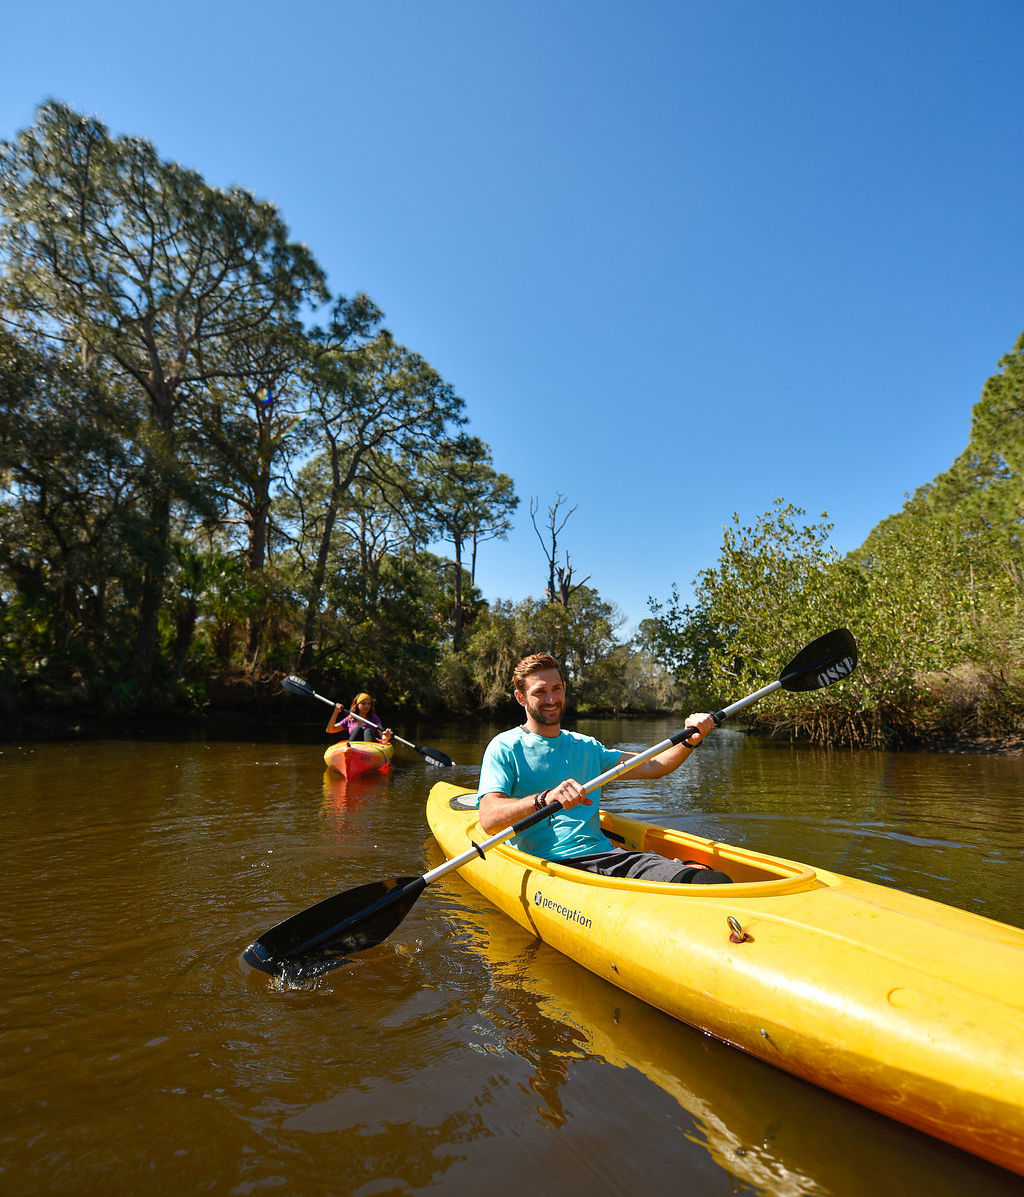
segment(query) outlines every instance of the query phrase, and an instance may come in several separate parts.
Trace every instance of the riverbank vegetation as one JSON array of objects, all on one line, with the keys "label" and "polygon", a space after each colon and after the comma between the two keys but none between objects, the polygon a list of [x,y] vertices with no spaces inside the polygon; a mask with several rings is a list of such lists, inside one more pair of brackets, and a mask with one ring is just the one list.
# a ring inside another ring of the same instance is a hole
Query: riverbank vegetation
[{"label": "riverbank vegetation", "polygon": [[282,673],[304,671],[329,693],[379,692],[393,711],[491,716],[506,708],[511,665],[540,644],[564,659],[578,711],[647,712],[717,707],[773,679],[789,654],[830,626],[850,626],[861,647],[856,677],[809,699],[769,700],[750,715],[765,732],[835,744],[972,743],[1024,733],[1021,522],[1024,457],[1024,338],[999,365],[975,409],[970,443],[962,456],[843,559],[829,545],[830,526],[780,500],[749,527],[732,519],[718,560],[695,579],[694,599],[652,598],[651,615],[627,643],[615,606],[578,579],[557,541],[572,511],[558,494],[544,524],[536,496],[529,502],[548,577],[538,596],[484,596],[476,585],[477,555],[507,536],[521,499],[484,441],[465,432],[467,404],[419,352],[402,344],[368,295],[334,296],[309,248],[292,242],[276,208],[244,191],[216,189],[137,138],[112,136],[100,122],[49,102],[31,127],[0,147],[0,712],[9,723],[35,715],[202,711],[218,704],[279,694]]},{"label": "riverbank vegetation", "polygon": [[780,500],[750,528],[735,519],[726,531],[719,563],[699,574],[694,604],[682,605],[677,595],[654,605],[650,633],[658,658],[711,702],[718,693],[757,687],[778,659],[780,645],[798,644],[823,627],[844,622],[857,634],[861,663],[851,681],[805,700],[795,696],[767,705],[755,714],[760,726],[777,734],[811,737],[815,741],[884,747],[916,744],[949,746],[1018,745],[1024,740],[1024,552],[1020,541],[1024,512],[1024,334],[987,382],[973,411],[969,445],[949,469],[911,496],[901,510],[878,525],[859,549],[842,558],[830,547],[827,518],[805,524],[802,512]]}]

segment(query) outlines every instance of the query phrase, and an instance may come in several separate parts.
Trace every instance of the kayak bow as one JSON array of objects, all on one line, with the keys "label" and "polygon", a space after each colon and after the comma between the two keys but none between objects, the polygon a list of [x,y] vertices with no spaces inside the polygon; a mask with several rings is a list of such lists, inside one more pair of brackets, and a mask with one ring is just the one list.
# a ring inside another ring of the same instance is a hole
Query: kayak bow
[{"label": "kayak bow", "polygon": [[324,760],[327,766],[349,779],[371,772],[384,770],[388,768],[394,752],[392,745],[371,741],[341,741],[331,745],[324,751]]}]

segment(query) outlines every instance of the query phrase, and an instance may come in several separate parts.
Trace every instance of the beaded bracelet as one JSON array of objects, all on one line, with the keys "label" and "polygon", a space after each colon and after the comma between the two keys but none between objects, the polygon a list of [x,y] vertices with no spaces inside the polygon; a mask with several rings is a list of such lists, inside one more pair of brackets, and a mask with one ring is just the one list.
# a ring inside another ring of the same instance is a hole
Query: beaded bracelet
[{"label": "beaded bracelet", "polygon": [[550,790],[545,790],[534,797],[534,806],[536,810],[540,810],[547,805],[547,796]]}]

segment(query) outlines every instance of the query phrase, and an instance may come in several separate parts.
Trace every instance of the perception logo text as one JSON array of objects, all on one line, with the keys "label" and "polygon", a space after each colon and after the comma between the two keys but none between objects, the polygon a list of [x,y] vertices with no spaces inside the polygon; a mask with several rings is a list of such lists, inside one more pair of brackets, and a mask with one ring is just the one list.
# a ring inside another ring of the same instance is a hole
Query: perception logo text
[{"label": "perception logo text", "polygon": [[569,922],[575,923],[587,928],[593,927],[592,920],[581,912],[564,906],[546,897],[539,889],[534,895],[534,905],[543,909],[552,911]]}]

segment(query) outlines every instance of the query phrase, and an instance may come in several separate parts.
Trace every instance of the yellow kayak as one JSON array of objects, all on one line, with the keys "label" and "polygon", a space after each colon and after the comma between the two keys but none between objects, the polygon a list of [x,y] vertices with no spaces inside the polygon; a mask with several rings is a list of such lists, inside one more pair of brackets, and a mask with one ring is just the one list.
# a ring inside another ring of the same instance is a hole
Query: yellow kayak
[{"label": "yellow kayak", "polygon": [[[596,974],[675,1017],[784,1070],[1024,1175],[1024,931],[903,892],[775,857],[601,812],[602,828],[622,846],[710,864],[735,878],[732,885],[683,886],[604,877],[529,856],[501,843],[463,866],[460,874],[488,900],[522,927]],[[487,838],[478,823],[475,793],[441,782],[430,791],[426,818],[442,851],[451,858]]]}]

